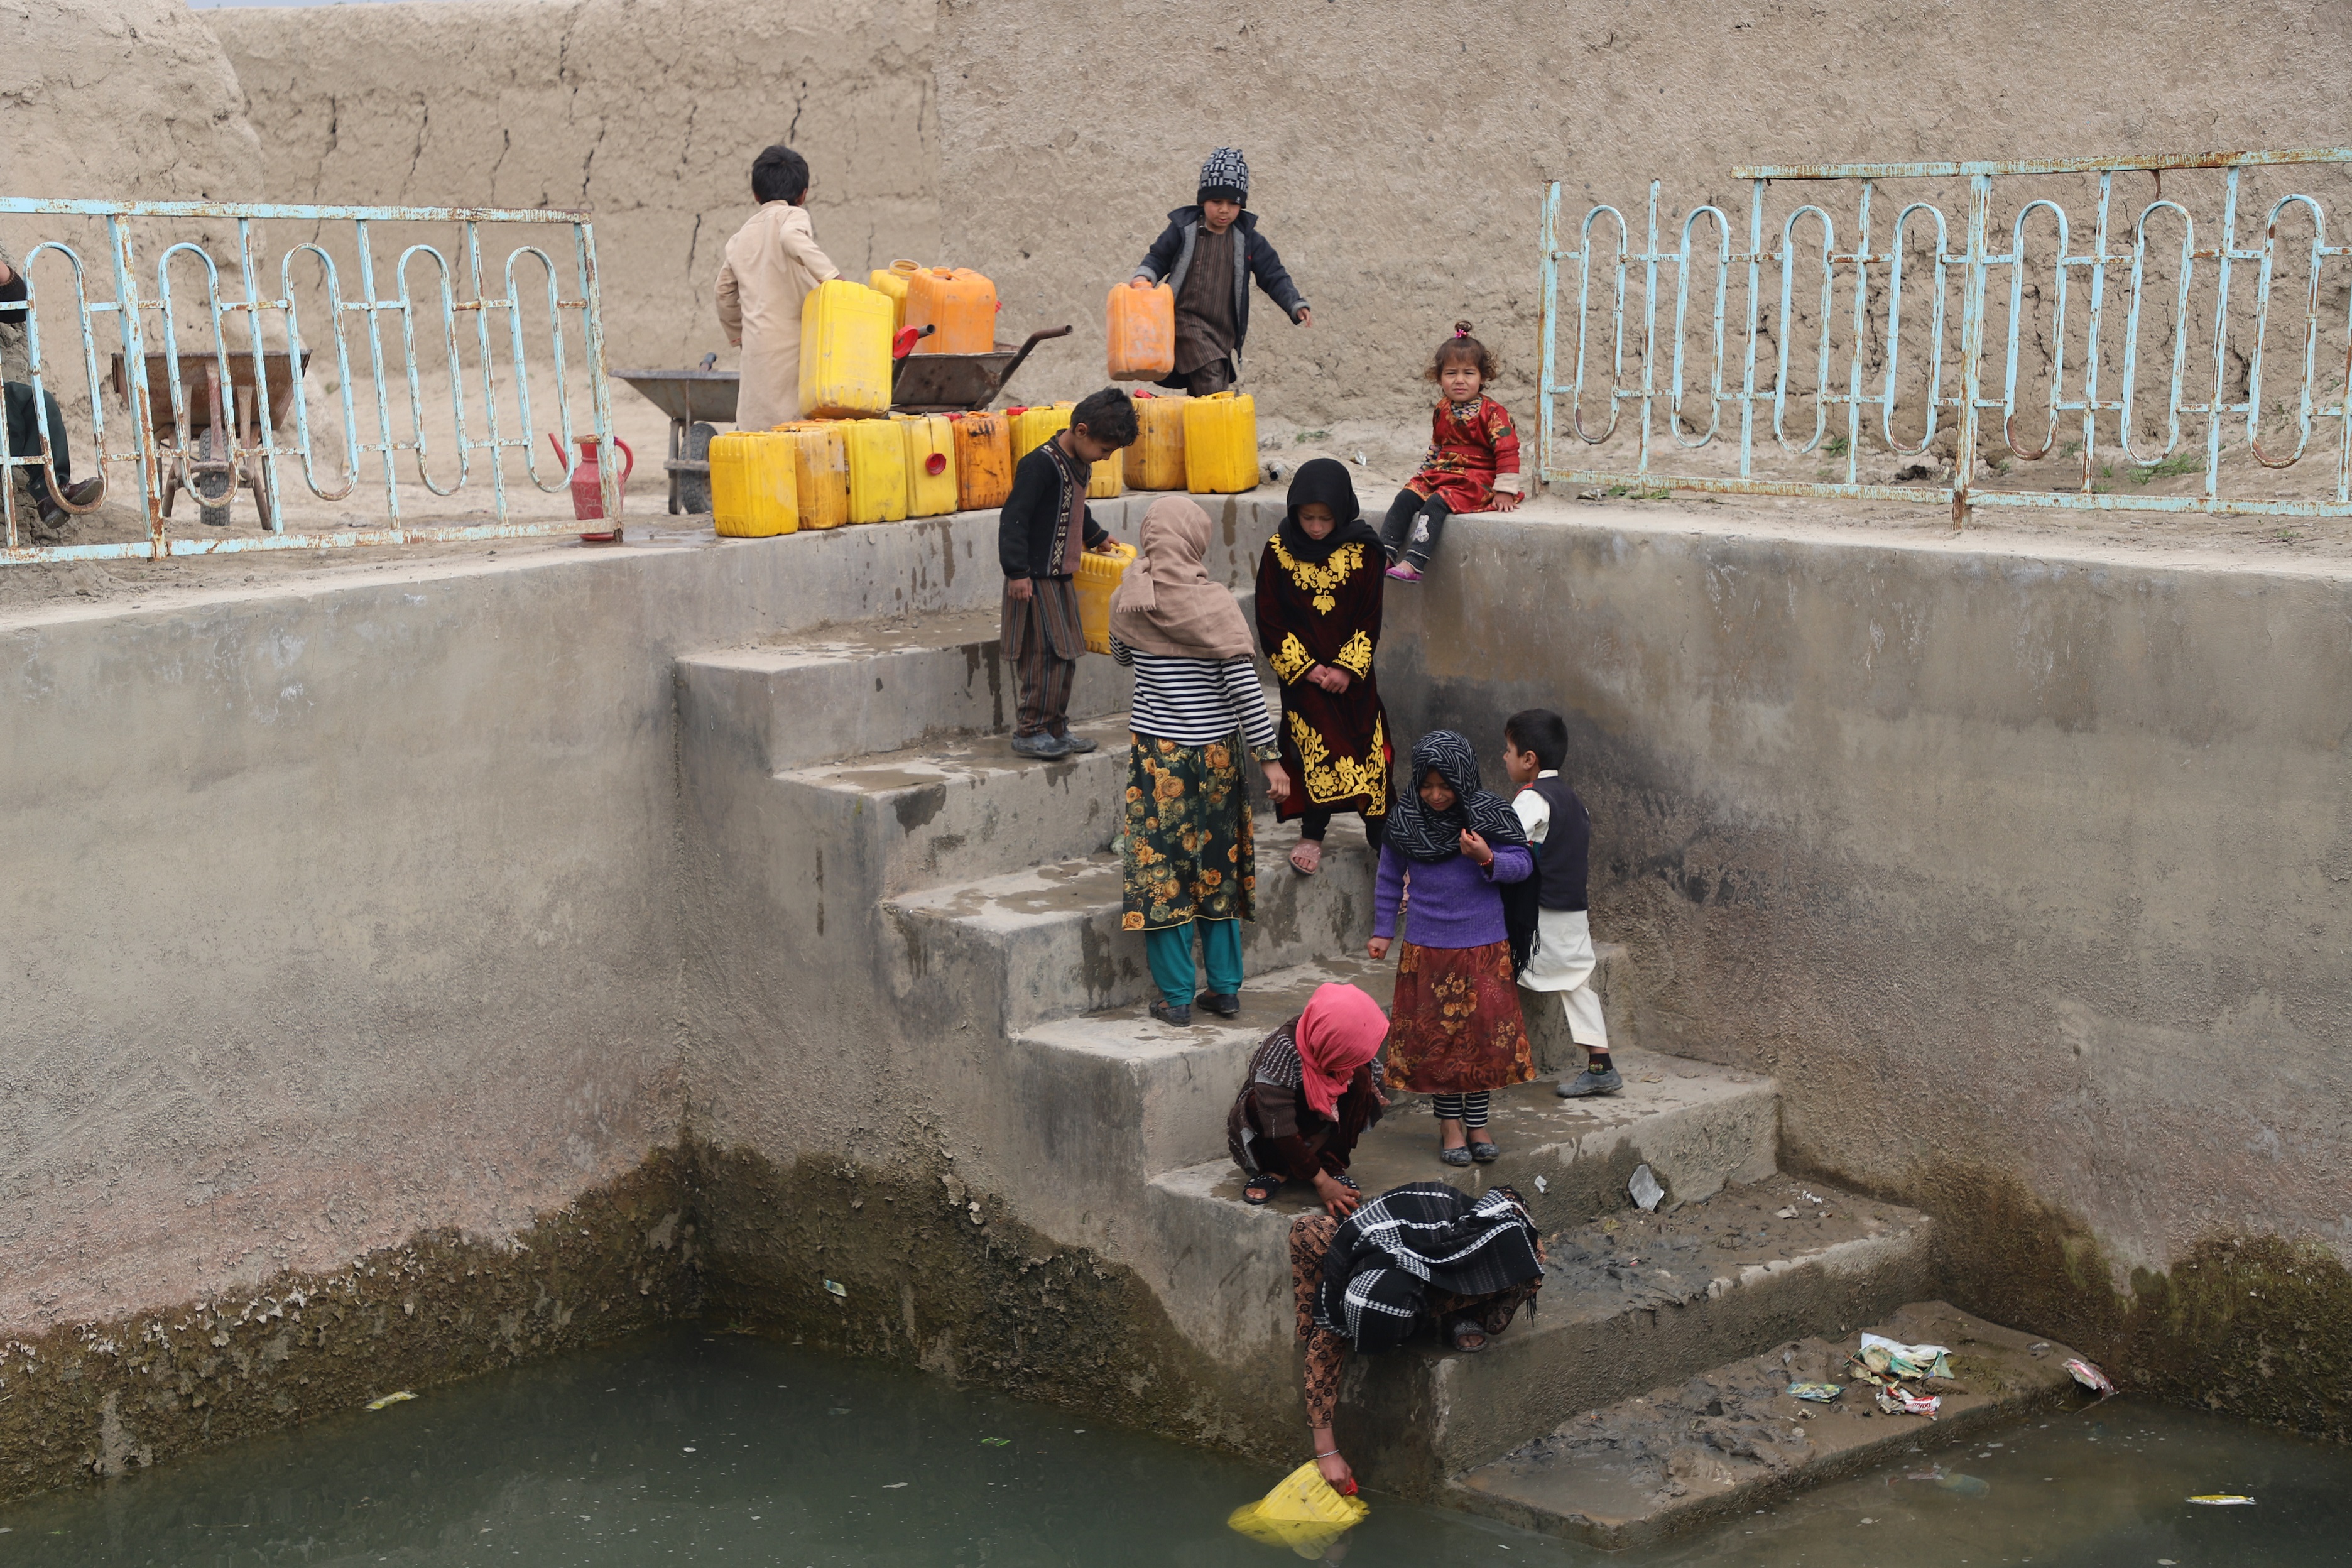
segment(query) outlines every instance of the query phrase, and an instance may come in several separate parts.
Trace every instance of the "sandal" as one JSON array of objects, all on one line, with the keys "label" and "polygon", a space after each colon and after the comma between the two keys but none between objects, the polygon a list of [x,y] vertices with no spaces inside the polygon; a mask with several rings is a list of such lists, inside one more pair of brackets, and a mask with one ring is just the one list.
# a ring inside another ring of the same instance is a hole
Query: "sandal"
[{"label": "sandal", "polygon": [[1480,1164],[1491,1163],[1499,1158],[1502,1152],[1496,1144],[1490,1140],[1472,1140],[1468,1145],[1473,1161]]},{"label": "sandal", "polygon": [[1264,1206],[1278,1194],[1285,1184],[1284,1178],[1278,1175],[1262,1173],[1250,1177],[1244,1186],[1243,1202],[1252,1206]]},{"label": "sandal", "polygon": [[1450,1323],[1448,1330],[1450,1342],[1455,1351],[1465,1353],[1476,1353],[1487,1347],[1488,1332],[1475,1320],[1465,1317],[1458,1318]]},{"label": "sandal", "polygon": [[1474,1156],[1468,1147],[1441,1148],[1438,1155],[1442,1162],[1451,1166],[1469,1166],[1473,1162]]},{"label": "sandal", "polygon": [[1303,877],[1312,876],[1318,873],[1323,850],[1320,841],[1302,838],[1290,853],[1288,862],[1294,871]]}]

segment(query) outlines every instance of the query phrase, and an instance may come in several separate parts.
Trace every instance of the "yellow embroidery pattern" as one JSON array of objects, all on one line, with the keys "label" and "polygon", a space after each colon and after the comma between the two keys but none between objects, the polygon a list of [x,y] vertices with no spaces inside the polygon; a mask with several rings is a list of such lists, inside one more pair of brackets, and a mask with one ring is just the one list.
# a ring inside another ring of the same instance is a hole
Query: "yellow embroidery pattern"
[{"label": "yellow embroidery pattern", "polygon": [[1313,668],[1315,663],[1295,634],[1286,634],[1282,643],[1270,657],[1269,662],[1281,680],[1286,684],[1294,683]]},{"label": "yellow embroidery pattern", "polygon": [[1299,753],[1308,802],[1319,805],[1363,795],[1377,801],[1385,796],[1387,781],[1386,748],[1383,724],[1377,719],[1368,758],[1361,761],[1351,757],[1332,757],[1318,732],[1296,711],[1286,714],[1292,740]]},{"label": "yellow embroidery pattern", "polygon": [[1318,614],[1329,614],[1337,604],[1332,591],[1345,583],[1350,574],[1364,564],[1364,546],[1360,542],[1341,546],[1321,565],[1301,563],[1289,554],[1277,535],[1270,542],[1276,560],[1286,571],[1300,592],[1313,595],[1311,602]]},{"label": "yellow embroidery pattern", "polygon": [[1352,636],[1337,655],[1335,662],[1360,679],[1369,678],[1373,658],[1373,646],[1363,631],[1360,630]]}]

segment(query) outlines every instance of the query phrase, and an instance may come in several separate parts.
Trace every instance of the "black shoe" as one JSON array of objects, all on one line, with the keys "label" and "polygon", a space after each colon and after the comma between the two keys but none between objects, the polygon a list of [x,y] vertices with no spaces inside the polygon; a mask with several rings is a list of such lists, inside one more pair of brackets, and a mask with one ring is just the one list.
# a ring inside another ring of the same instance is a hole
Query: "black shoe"
[{"label": "black shoe", "polygon": [[1474,1162],[1479,1164],[1491,1163],[1499,1158],[1502,1152],[1496,1144],[1489,1141],[1472,1141],[1468,1145]]},{"label": "black shoe", "polygon": [[1017,755],[1046,760],[1058,759],[1067,754],[1067,749],[1064,742],[1049,733],[1041,732],[1034,735],[1013,737],[1010,743],[1012,751]]},{"label": "black shoe", "polygon": [[1237,1016],[1241,1009],[1237,994],[1220,994],[1202,991],[1195,998],[1194,1005],[1203,1007],[1221,1017],[1231,1018]]},{"label": "black shoe", "polygon": [[1066,754],[1075,755],[1096,752],[1098,748],[1098,742],[1092,739],[1075,733],[1066,733],[1058,738],[1063,745]]},{"label": "black shoe", "polygon": [[1182,1027],[1190,1026],[1192,1020],[1192,1008],[1188,1005],[1171,1005],[1163,1000],[1155,1000],[1149,1005],[1148,1012],[1153,1019],[1172,1026]]}]

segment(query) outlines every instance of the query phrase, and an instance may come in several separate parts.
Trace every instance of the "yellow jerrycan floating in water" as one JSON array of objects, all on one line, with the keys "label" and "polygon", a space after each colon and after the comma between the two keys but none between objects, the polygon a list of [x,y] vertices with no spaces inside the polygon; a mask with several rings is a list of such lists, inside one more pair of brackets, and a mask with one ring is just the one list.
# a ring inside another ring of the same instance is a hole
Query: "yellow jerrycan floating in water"
[{"label": "yellow jerrycan floating in water", "polygon": [[794,447],[789,437],[780,433],[753,431],[722,434],[712,437],[709,455],[715,531],[723,537],[762,538],[794,532],[798,528],[798,494]]},{"label": "yellow jerrycan floating in water", "polygon": [[865,523],[902,521],[908,516],[907,447],[898,421],[886,419],[845,420],[840,424],[848,471],[849,522]]},{"label": "yellow jerrycan floating in water", "polygon": [[1236,493],[1255,489],[1259,481],[1254,398],[1249,395],[1220,394],[1183,399],[1183,433],[1187,489],[1198,493]]},{"label": "yellow jerrycan floating in water", "polygon": [[1228,1518],[1229,1527],[1261,1542],[1289,1547],[1299,1557],[1312,1559],[1321,1556],[1330,1545],[1369,1514],[1369,1507],[1360,1499],[1340,1495],[1321,1475],[1311,1460],[1284,1479],[1263,1500],[1235,1510]]},{"label": "yellow jerrycan floating in water", "polygon": [[829,530],[841,526],[848,518],[849,496],[847,462],[840,423],[804,421],[778,426],[774,434],[792,442],[800,527],[810,530]]},{"label": "yellow jerrycan floating in water", "polygon": [[894,309],[888,296],[866,285],[833,279],[820,284],[803,300],[800,366],[800,399],[804,417],[838,418],[883,414],[890,402]]},{"label": "yellow jerrycan floating in water", "polygon": [[958,510],[959,478],[956,466],[953,426],[945,415],[914,416],[892,416],[903,439],[908,489],[907,515],[918,518],[944,515]]},{"label": "yellow jerrycan floating in water", "polygon": [[1083,552],[1074,579],[1085,645],[1090,652],[1109,655],[1108,629],[1109,600],[1138,553],[1134,546],[1118,543],[1113,553]]},{"label": "yellow jerrycan floating in water", "polygon": [[1183,410],[1187,400],[1181,397],[1139,393],[1132,398],[1138,419],[1139,437],[1133,445],[1124,449],[1125,482],[1129,488],[1141,490],[1183,490],[1186,487]]}]

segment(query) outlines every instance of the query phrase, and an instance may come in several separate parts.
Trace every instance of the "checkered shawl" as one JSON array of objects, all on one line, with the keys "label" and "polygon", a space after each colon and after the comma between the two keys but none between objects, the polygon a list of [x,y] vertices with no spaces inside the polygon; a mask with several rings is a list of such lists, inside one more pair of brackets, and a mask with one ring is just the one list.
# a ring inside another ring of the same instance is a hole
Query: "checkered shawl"
[{"label": "checkered shawl", "polygon": [[1360,1354],[1393,1349],[1410,1335],[1429,1295],[1490,1296],[1543,1275],[1534,1228],[1517,1205],[1501,1190],[1491,1190],[1476,1200],[1441,1182],[1401,1185],[1363,1205],[1339,1227],[1325,1259],[1312,1310],[1318,1325],[1349,1341]]}]

